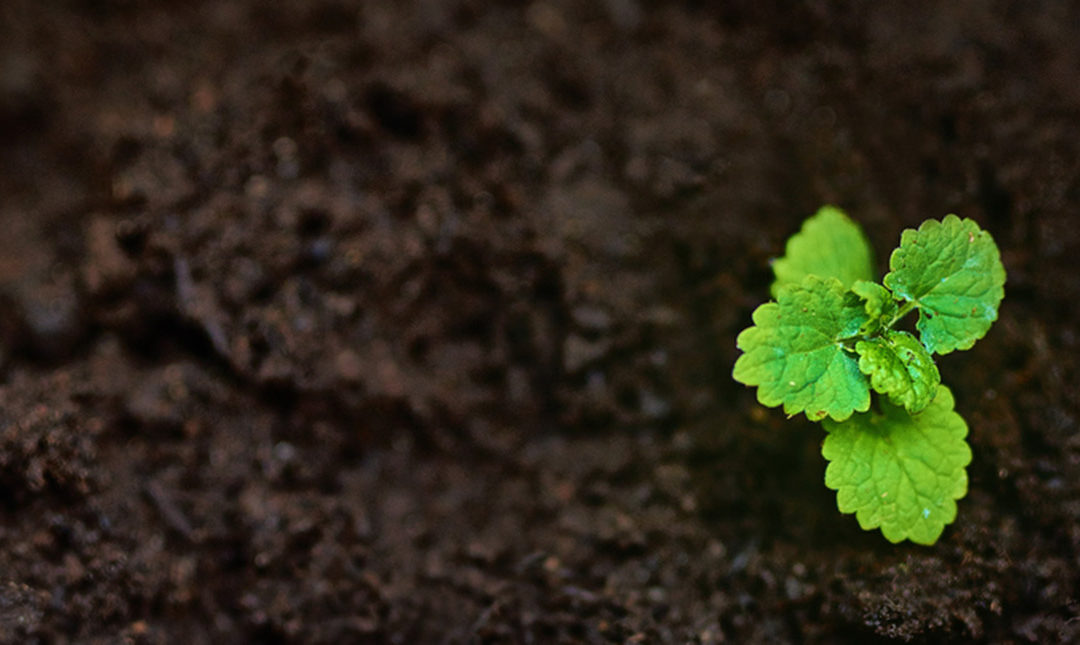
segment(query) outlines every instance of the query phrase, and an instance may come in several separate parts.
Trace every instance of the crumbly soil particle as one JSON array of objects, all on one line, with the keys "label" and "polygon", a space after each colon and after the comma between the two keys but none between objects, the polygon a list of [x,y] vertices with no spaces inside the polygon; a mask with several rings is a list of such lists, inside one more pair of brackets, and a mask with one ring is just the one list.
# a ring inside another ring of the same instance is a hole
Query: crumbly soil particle
[{"label": "crumbly soil particle", "polygon": [[[1080,279],[1074,267],[1080,250],[1080,11],[1074,3],[841,3],[410,0],[195,1],[186,3],[4,0],[0,19],[0,642],[268,643],[1080,641]],[[976,219],[997,239],[1010,277],[1000,320],[972,351],[945,356],[940,366],[969,425],[974,458],[958,519],[935,546],[891,545],[840,514],[824,485],[819,426],[757,406],[753,392],[731,381],[735,336],[768,293],[770,258],[820,203],[839,203],[865,225],[883,266],[902,229],[951,212]]]}]

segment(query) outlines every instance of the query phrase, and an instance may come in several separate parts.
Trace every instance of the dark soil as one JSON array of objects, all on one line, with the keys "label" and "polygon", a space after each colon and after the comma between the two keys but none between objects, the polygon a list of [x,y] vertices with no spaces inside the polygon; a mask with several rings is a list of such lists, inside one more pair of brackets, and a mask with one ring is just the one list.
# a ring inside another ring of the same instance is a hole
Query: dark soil
[{"label": "dark soil", "polygon": [[[276,643],[587,642],[1080,641],[1080,273],[1080,6],[1062,2],[854,3],[414,0],[149,3],[129,0],[3,0],[0,20],[0,642]],[[906,228],[951,212],[976,219],[997,238],[1010,277],[1000,320],[973,350],[944,357],[940,368],[971,428],[970,494],[936,546],[892,545],[839,512],[824,485],[820,427],[756,405],[753,391],[731,381],[735,336],[767,294],[770,258],[820,203],[838,203],[863,222],[882,259]]]}]

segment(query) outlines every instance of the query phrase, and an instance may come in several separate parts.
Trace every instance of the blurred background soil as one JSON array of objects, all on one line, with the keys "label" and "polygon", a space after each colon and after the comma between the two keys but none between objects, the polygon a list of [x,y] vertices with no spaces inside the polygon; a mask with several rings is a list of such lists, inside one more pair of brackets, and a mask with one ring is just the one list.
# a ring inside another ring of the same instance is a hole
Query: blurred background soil
[{"label": "blurred background soil", "polygon": [[[1080,318],[1080,6],[1072,2],[857,3],[411,0],[9,1],[0,2],[0,642],[232,643],[1030,641],[1080,641],[1080,413],[1078,333]],[[731,381],[735,336],[768,293],[769,261],[820,203],[838,203],[864,224],[883,264],[903,229],[952,212],[975,219],[997,239],[1010,278],[1000,320],[972,351],[945,356],[939,366],[971,428],[970,494],[936,546],[891,545],[840,514],[824,485],[820,427],[756,405],[753,391]]]}]

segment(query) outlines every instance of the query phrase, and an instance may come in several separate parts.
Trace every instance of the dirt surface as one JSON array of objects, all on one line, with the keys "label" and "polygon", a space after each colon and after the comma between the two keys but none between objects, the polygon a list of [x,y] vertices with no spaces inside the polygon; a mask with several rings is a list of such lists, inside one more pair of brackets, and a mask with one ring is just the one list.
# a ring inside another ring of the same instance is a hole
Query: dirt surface
[{"label": "dirt surface", "polygon": [[[1076,3],[839,3],[414,0],[150,3],[127,0],[3,1],[0,19],[0,642],[270,643],[591,642],[1080,641],[1080,331],[1080,44]],[[939,367],[971,429],[970,492],[936,546],[891,545],[840,514],[824,485],[820,427],[756,405],[753,391],[731,381],[735,336],[767,294],[770,258],[820,203],[839,203],[862,222],[882,259],[906,228],[950,212],[977,219],[999,241],[1009,278],[1000,320],[972,351],[945,356]]]}]

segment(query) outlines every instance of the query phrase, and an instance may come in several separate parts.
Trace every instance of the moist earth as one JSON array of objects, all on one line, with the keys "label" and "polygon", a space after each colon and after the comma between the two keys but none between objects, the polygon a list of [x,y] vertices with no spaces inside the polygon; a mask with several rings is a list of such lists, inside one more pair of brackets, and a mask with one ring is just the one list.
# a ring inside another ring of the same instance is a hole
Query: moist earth
[{"label": "moist earth", "polygon": [[[1080,436],[1077,432],[1080,217],[1080,6],[1068,2],[847,3],[437,0],[149,2],[5,0],[0,17],[0,642],[192,643],[1080,641]],[[1009,276],[999,321],[974,349],[942,358],[940,368],[970,426],[970,485],[956,521],[935,546],[892,545],[840,513],[824,484],[820,426],[757,405],[753,392],[731,380],[735,336],[769,292],[770,259],[821,203],[842,205],[866,228],[883,267],[902,230],[951,212],[975,219],[996,238]]]}]

